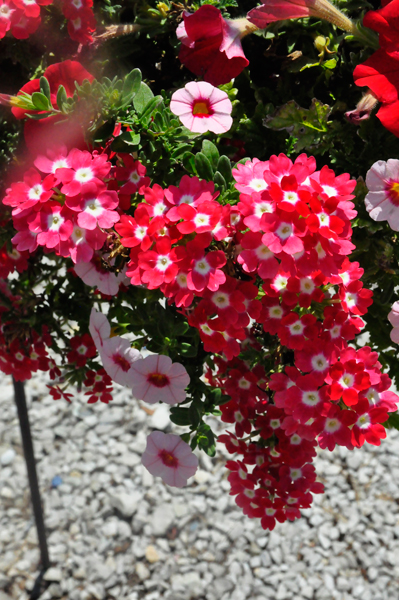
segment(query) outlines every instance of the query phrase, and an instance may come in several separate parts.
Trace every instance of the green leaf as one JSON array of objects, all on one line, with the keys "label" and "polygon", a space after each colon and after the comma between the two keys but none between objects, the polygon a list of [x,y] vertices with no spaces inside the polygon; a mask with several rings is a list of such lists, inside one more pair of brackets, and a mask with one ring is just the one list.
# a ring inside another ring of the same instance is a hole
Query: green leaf
[{"label": "green leaf", "polygon": [[142,77],[140,69],[133,69],[125,78],[123,84],[121,99],[121,106],[125,106],[130,103],[134,96],[138,93],[141,86],[141,81]]},{"label": "green leaf", "polygon": [[140,142],[140,134],[129,131],[130,132],[125,132],[119,136],[113,141],[111,145],[111,149],[116,152],[131,152],[133,147],[137,147]]},{"label": "green leaf", "polygon": [[58,88],[56,102],[59,110],[64,111],[64,105],[67,105],[67,100],[68,100],[67,96],[66,91],[63,85],[60,85]]},{"label": "green leaf", "polygon": [[190,152],[186,152],[183,156],[182,158],[182,162],[185,169],[192,175],[197,175],[197,173],[194,154]]},{"label": "green leaf", "polygon": [[201,420],[201,415],[197,407],[194,403],[192,403],[188,410],[189,411],[190,423],[192,426],[197,427]]},{"label": "green leaf", "polygon": [[48,81],[46,77],[42,76],[39,81],[40,81],[40,92],[44,95],[45,95],[51,106],[51,97],[50,86]]},{"label": "green leaf", "polygon": [[195,156],[195,164],[197,172],[200,178],[210,181],[213,180],[213,169],[211,164],[207,157],[201,152],[198,152]]},{"label": "green leaf", "polygon": [[384,427],[389,428],[394,428],[398,430],[399,430],[399,413],[397,412],[395,413],[390,414],[388,419],[384,424],[383,422]]},{"label": "green leaf", "polygon": [[331,106],[323,104],[318,100],[314,98],[309,109],[302,108],[293,100],[280,107],[271,115],[266,117],[263,121],[265,127],[275,130],[285,130],[293,136],[298,139],[294,147],[297,152],[306,147],[319,144],[328,131],[328,118],[332,110]]},{"label": "green leaf", "polygon": [[144,110],[150,101],[154,96],[153,92],[151,90],[148,85],[141,81],[139,89],[133,99],[133,105],[137,113],[140,115]]},{"label": "green leaf", "polygon": [[218,162],[219,158],[219,152],[216,146],[211,141],[204,139],[202,145],[202,152],[207,158],[210,162],[213,168],[216,169],[217,167]]},{"label": "green leaf", "polygon": [[189,328],[189,326],[187,322],[181,322],[173,326],[172,330],[175,337],[181,336],[185,335]]},{"label": "green leaf", "polygon": [[139,118],[141,123],[145,125],[149,122],[152,114],[159,105],[163,103],[163,98],[159,95],[154,97],[147,103]]},{"label": "green leaf", "polygon": [[32,102],[36,110],[44,111],[48,111],[52,110],[52,107],[48,99],[43,93],[39,92],[33,92],[32,95]]},{"label": "green leaf", "polygon": [[170,420],[177,425],[182,426],[186,426],[191,425],[191,419],[190,412],[188,408],[178,407],[172,407],[170,410]]},{"label": "green leaf", "polygon": [[224,178],[226,182],[228,182],[232,181],[232,171],[231,162],[230,160],[227,156],[223,155],[219,158],[219,160],[217,164],[217,169],[221,174]]},{"label": "green leaf", "polygon": [[333,58],[322,63],[323,68],[327,69],[332,70],[336,67],[337,63],[337,60]]},{"label": "green leaf", "polygon": [[223,190],[227,189],[227,186],[226,181],[222,175],[219,171],[216,171],[213,179],[216,185]]}]

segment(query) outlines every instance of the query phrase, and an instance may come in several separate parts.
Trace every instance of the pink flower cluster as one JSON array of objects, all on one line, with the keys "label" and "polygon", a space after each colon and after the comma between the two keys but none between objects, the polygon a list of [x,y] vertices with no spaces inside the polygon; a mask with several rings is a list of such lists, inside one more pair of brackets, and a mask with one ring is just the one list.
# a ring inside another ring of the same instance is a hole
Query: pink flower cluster
[{"label": "pink flower cluster", "polygon": [[11,35],[17,39],[26,39],[37,30],[41,22],[40,7],[52,4],[54,0],[31,0],[27,2],[23,0],[0,0],[0,40],[4,37],[9,30]]},{"label": "pink flower cluster", "polygon": [[[39,370],[44,371],[50,371],[51,376],[52,361],[48,355],[47,348],[52,345],[52,339],[48,332],[47,328],[44,326],[40,335],[35,330],[28,330],[22,335],[17,336],[14,332],[15,325],[10,318],[8,308],[0,301],[0,370],[7,375],[11,375],[18,381],[24,381],[31,378],[32,374]],[[12,295],[9,290],[5,281],[0,281],[0,291],[3,297],[7,297],[17,311],[20,298]]]},{"label": "pink flower cluster", "polygon": [[121,218],[117,211],[119,200],[117,192],[108,185],[111,165],[106,154],[91,153],[74,149],[67,153],[65,147],[55,151],[49,151],[47,156],[39,156],[34,162],[36,168],[32,167],[25,174],[22,182],[12,183],[2,204],[12,207],[13,222],[17,233],[12,240],[18,251],[28,251],[32,253],[40,246],[61,256],[71,258],[75,264],[92,260],[95,251],[102,248],[107,237],[105,230],[109,229]]},{"label": "pink flower cluster", "polygon": [[[54,0],[0,0],[0,39],[4,37],[8,31],[17,39],[26,39],[37,30],[41,22],[40,7],[52,4]],[[68,30],[70,38],[82,44],[87,44],[93,41],[92,34],[96,28],[96,21],[92,10],[93,0],[62,0],[62,10],[64,15],[68,20]]]},{"label": "pink flower cluster", "polygon": [[[355,182],[346,174],[337,177],[327,166],[317,172],[314,158],[301,155],[293,162],[282,154],[264,162],[255,159],[237,167],[233,172],[241,198],[237,206],[218,204],[212,183],[184,176],[179,185],[163,189],[157,184],[143,188],[144,201],[137,207],[133,217],[123,215],[115,227],[124,246],[131,249],[127,273],[133,284],[161,289],[167,298],[185,311],[189,323],[198,329],[205,351],[224,356],[216,360],[217,373],[208,373],[208,380],[231,396],[231,400],[222,406],[223,420],[235,424],[236,435],[229,434],[220,438],[231,452],[238,452],[243,458],[228,463],[233,494],[237,495],[237,502],[250,517],[261,517],[263,527],[272,528],[276,521],[300,517],[299,509],[309,506],[313,494],[322,491],[311,462],[317,445],[331,450],[338,444],[353,448],[366,442],[378,445],[386,433],[382,424],[396,408],[397,396],[389,391],[390,378],[382,373],[377,354],[366,347],[357,351],[348,345],[364,326],[362,319],[372,301],[372,291],[363,288],[360,278],[364,271],[346,257],[352,250],[350,221],[356,214],[352,201]],[[278,337],[280,344],[276,365],[285,357],[286,366],[268,378],[261,364],[252,369],[237,356],[248,346],[261,350],[250,326],[253,319],[267,334]],[[254,436],[268,443],[255,443]]]},{"label": "pink flower cluster", "polygon": [[68,21],[67,26],[68,32],[72,40],[79,42],[81,44],[88,44],[93,42],[93,39],[92,35],[96,28],[96,20],[93,11],[93,0],[62,0],[62,12]]}]

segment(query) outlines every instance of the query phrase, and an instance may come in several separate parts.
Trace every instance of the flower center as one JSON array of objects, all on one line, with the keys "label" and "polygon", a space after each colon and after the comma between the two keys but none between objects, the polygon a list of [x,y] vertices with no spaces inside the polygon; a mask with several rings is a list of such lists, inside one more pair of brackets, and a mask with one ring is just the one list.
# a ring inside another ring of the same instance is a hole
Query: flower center
[{"label": "flower center", "polygon": [[192,111],[192,114],[198,117],[207,117],[211,115],[212,113],[208,104],[208,103],[203,100],[199,100],[194,103]]},{"label": "flower center", "polygon": [[158,388],[162,388],[169,384],[169,379],[165,374],[159,373],[152,373],[150,374],[149,374],[147,379],[149,383],[153,385]]},{"label": "flower center", "polygon": [[387,187],[387,193],[391,201],[395,206],[399,206],[399,182],[393,181],[389,181]]},{"label": "flower center", "polygon": [[177,468],[178,466],[178,460],[174,455],[169,452],[165,450],[161,450],[160,454],[159,452],[159,457],[160,457],[164,465],[165,465],[171,468]]},{"label": "flower center", "polygon": [[128,360],[120,354],[117,353],[111,356],[114,363],[120,367],[124,372],[127,372],[130,368],[131,366]]}]

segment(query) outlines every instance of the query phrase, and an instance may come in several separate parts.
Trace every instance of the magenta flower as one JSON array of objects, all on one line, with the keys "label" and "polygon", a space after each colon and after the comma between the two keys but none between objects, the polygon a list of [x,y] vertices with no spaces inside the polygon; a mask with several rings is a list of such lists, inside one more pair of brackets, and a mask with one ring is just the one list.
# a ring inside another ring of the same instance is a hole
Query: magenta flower
[{"label": "magenta flower", "polygon": [[204,5],[193,13],[184,12],[182,21],[177,29],[176,34],[182,44],[179,55],[180,61],[197,76],[203,77],[205,81],[217,86],[227,83],[239,74],[250,63],[244,54],[241,44],[241,38],[257,29],[244,18],[236,20],[224,19],[220,10],[214,6]]},{"label": "magenta flower", "polygon": [[181,402],[185,399],[186,395],[185,389],[190,382],[190,378],[185,368],[179,363],[173,363],[169,356],[153,354],[135,362],[131,367],[129,374],[129,385],[132,389],[134,397],[152,404],[161,401],[171,405]]},{"label": "magenta flower", "polygon": [[378,221],[388,221],[389,226],[395,231],[399,231],[399,160],[395,159],[390,159],[386,162],[381,160],[373,164],[366,176],[366,185],[369,191],[365,198],[366,209],[373,220]]},{"label": "magenta flower", "polygon": [[171,99],[170,108],[173,114],[177,115],[182,123],[192,132],[203,133],[210,131],[217,134],[225,133],[231,128],[232,122],[231,111],[232,113],[232,105],[226,93],[206,82],[189,82],[185,87],[174,92]]},{"label": "magenta flower", "polygon": [[98,226],[104,229],[110,229],[120,218],[120,216],[114,209],[118,207],[119,201],[118,195],[116,191],[108,190],[103,187],[99,188],[91,182],[85,185],[85,192],[81,195],[66,199],[66,205],[73,210],[78,212],[77,221],[79,226],[87,230],[93,230]]},{"label": "magenta flower", "polygon": [[193,453],[189,445],[182,440],[179,436],[158,431],[155,431],[147,437],[147,446],[142,458],[142,463],[152,475],[161,477],[166,484],[176,487],[184,487],[187,483],[188,478],[194,475],[198,466],[198,459]]}]

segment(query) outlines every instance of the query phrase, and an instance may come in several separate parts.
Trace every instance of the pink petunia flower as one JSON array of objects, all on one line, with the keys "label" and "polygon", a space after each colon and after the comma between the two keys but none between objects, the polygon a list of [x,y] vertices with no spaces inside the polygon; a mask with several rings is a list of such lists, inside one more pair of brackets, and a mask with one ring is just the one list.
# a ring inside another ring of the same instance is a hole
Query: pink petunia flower
[{"label": "pink petunia flower", "polygon": [[98,252],[95,252],[92,258],[89,262],[80,262],[74,266],[74,271],[82,280],[87,285],[97,287],[101,293],[111,296],[115,296],[119,290],[119,285],[125,280],[125,270],[124,270],[117,274],[104,268],[101,261],[101,257]]},{"label": "pink petunia flower", "polygon": [[178,116],[181,122],[192,132],[203,133],[210,131],[217,134],[225,133],[232,127],[232,105],[226,93],[206,82],[189,82],[185,87],[176,91],[172,96],[170,106],[172,113]]},{"label": "pink petunia flower", "polygon": [[396,301],[392,306],[390,313],[388,315],[388,319],[393,327],[392,332],[391,330],[390,336],[391,340],[396,343],[399,343],[399,301]]},{"label": "pink petunia flower", "polygon": [[111,337],[111,328],[106,316],[93,308],[91,312],[90,319],[89,330],[100,356],[103,367],[111,379],[115,382],[125,386],[129,386],[129,371],[133,363],[142,357],[141,353],[137,350],[132,348],[129,341],[119,336],[115,336]]},{"label": "pink petunia flower", "polygon": [[198,459],[193,453],[189,445],[182,440],[179,436],[158,431],[154,431],[147,437],[147,446],[142,458],[142,463],[152,475],[161,477],[166,484],[176,487],[184,487],[187,483],[188,478],[194,475],[198,466]]},{"label": "pink petunia flower", "polygon": [[381,160],[373,164],[366,176],[366,184],[369,191],[365,198],[366,209],[373,220],[378,221],[388,221],[389,226],[395,231],[399,231],[399,160],[395,159],[390,159],[386,162]]},{"label": "pink petunia flower", "polygon": [[185,368],[179,363],[173,363],[169,356],[155,354],[135,362],[132,366],[129,372],[129,385],[132,389],[134,397],[152,404],[161,401],[171,405],[181,402],[185,399],[186,395],[185,389],[190,382],[190,378]]}]

